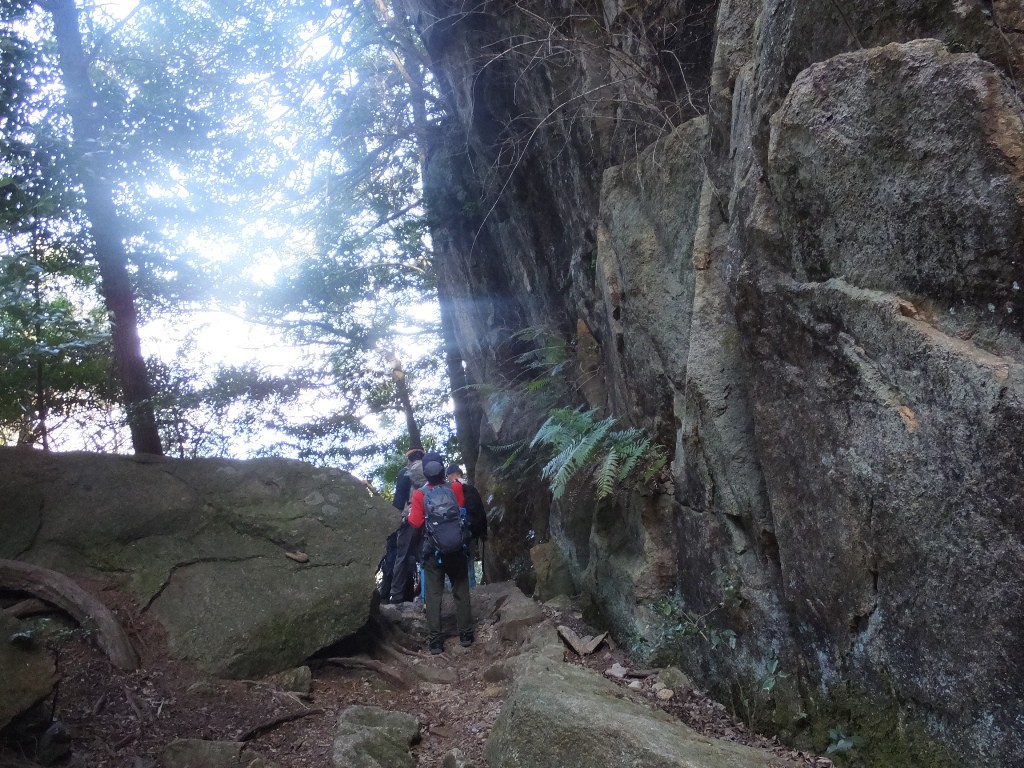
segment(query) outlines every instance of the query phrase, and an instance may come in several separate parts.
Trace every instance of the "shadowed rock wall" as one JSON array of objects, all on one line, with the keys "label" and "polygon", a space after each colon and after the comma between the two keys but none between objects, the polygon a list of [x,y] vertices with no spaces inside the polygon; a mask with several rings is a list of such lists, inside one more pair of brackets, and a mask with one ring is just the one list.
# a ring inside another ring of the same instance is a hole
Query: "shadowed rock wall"
[{"label": "shadowed rock wall", "polygon": [[[619,634],[651,655],[678,658],[753,719],[770,719],[783,734],[825,748],[829,726],[867,735],[861,759],[876,765],[1024,763],[1023,628],[1017,616],[1024,582],[1021,314],[1024,310],[1024,116],[1019,91],[1024,71],[1024,11],[1017,2],[859,0],[848,4],[799,0],[575,4],[459,4],[410,2],[450,104],[427,193],[448,202],[435,221],[446,306],[483,410],[478,484],[497,493],[494,554],[500,571],[535,539],[553,539]],[[530,436],[551,406],[594,405],[652,433],[674,452],[671,479],[610,504],[565,503],[550,508],[529,479],[501,476],[499,447]],[[540,326],[561,337],[571,362],[546,383],[519,331]],[[691,638],[673,629],[682,616],[701,631]]]}]

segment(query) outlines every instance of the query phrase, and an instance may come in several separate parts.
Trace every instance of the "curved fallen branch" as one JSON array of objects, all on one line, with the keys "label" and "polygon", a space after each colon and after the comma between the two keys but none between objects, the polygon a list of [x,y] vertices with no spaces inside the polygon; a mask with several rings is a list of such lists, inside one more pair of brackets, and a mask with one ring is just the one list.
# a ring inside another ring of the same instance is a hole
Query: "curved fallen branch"
[{"label": "curved fallen branch", "polygon": [[0,559],[0,588],[28,593],[57,607],[71,616],[81,625],[95,628],[97,632],[97,643],[114,665],[123,670],[133,670],[139,667],[138,657],[127,636],[113,614],[103,603],[83,589],[72,579],[58,572],[20,561]]}]

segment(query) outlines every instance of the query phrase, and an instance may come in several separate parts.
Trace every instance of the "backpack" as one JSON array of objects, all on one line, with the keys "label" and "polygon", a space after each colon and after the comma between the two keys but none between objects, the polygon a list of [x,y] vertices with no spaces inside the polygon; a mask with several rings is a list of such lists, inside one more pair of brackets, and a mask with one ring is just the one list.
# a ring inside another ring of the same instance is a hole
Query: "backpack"
[{"label": "backpack", "polygon": [[422,460],[418,460],[408,465],[405,470],[412,483],[408,499],[403,510],[403,513],[407,519],[411,508],[413,492],[415,489],[423,487],[427,484],[427,480],[423,472],[422,464]]},{"label": "backpack", "polygon": [[488,523],[484,503],[480,494],[475,487],[462,483],[465,506],[467,512],[466,523],[473,538],[486,539]]},{"label": "backpack", "polygon": [[469,531],[464,525],[461,511],[458,502],[450,484],[444,483],[432,487],[426,483],[421,490],[424,495],[424,520],[425,540],[428,548],[432,548],[442,555],[449,555],[462,552],[468,538]]}]

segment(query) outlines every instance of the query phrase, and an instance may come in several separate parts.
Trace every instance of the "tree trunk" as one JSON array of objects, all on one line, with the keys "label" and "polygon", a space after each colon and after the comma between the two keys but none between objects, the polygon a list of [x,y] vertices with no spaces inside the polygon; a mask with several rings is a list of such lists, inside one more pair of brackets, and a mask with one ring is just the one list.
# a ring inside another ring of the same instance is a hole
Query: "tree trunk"
[{"label": "tree trunk", "polygon": [[115,370],[120,383],[134,450],[138,453],[163,454],[152,402],[152,391],[138,335],[138,317],[128,267],[128,257],[113,200],[112,168],[101,142],[97,99],[89,74],[75,0],[44,0],[44,7],[51,13],[69,113],[74,131],[73,149],[79,175],[85,195],[84,209],[89,222],[101,279],[101,291],[111,319]]},{"label": "tree trunk", "polygon": [[392,350],[385,350],[392,368],[391,375],[396,387],[396,393],[405,417],[410,440],[410,447],[422,447],[422,439],[419,427],[414,412],[408,387],[407,379],[400,360]]},{"label": "tree trunk", "polygon": [[456,426],[456,433],[463,458],[466,464],[467,477],[472,482],[476,482],[476,467],[479,450],[479,433],[480,413],[475,391],[471,388],[457,340],[451,315],[452,309],[450,302],[444,300],[439,296],[442,336],[447,371],[450,383],[453,403],[453,415]]}]

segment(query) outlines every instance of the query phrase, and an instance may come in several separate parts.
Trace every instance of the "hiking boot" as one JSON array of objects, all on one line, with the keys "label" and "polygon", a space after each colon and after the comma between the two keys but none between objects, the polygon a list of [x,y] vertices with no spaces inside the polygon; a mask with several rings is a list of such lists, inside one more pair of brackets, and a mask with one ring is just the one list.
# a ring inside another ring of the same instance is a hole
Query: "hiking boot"
[{"label": "hiking boot", "polygon": [[462,647],[469,647],[473,644],[474,640],[474,635],[472,631],[465,631],[460,633],[460,643]]},{"label": "hiking boot", "polygon": [[438,655],[444,652],[444,648],[443,641],[441,640],[430,641],[429,649],[432,655]]}]

